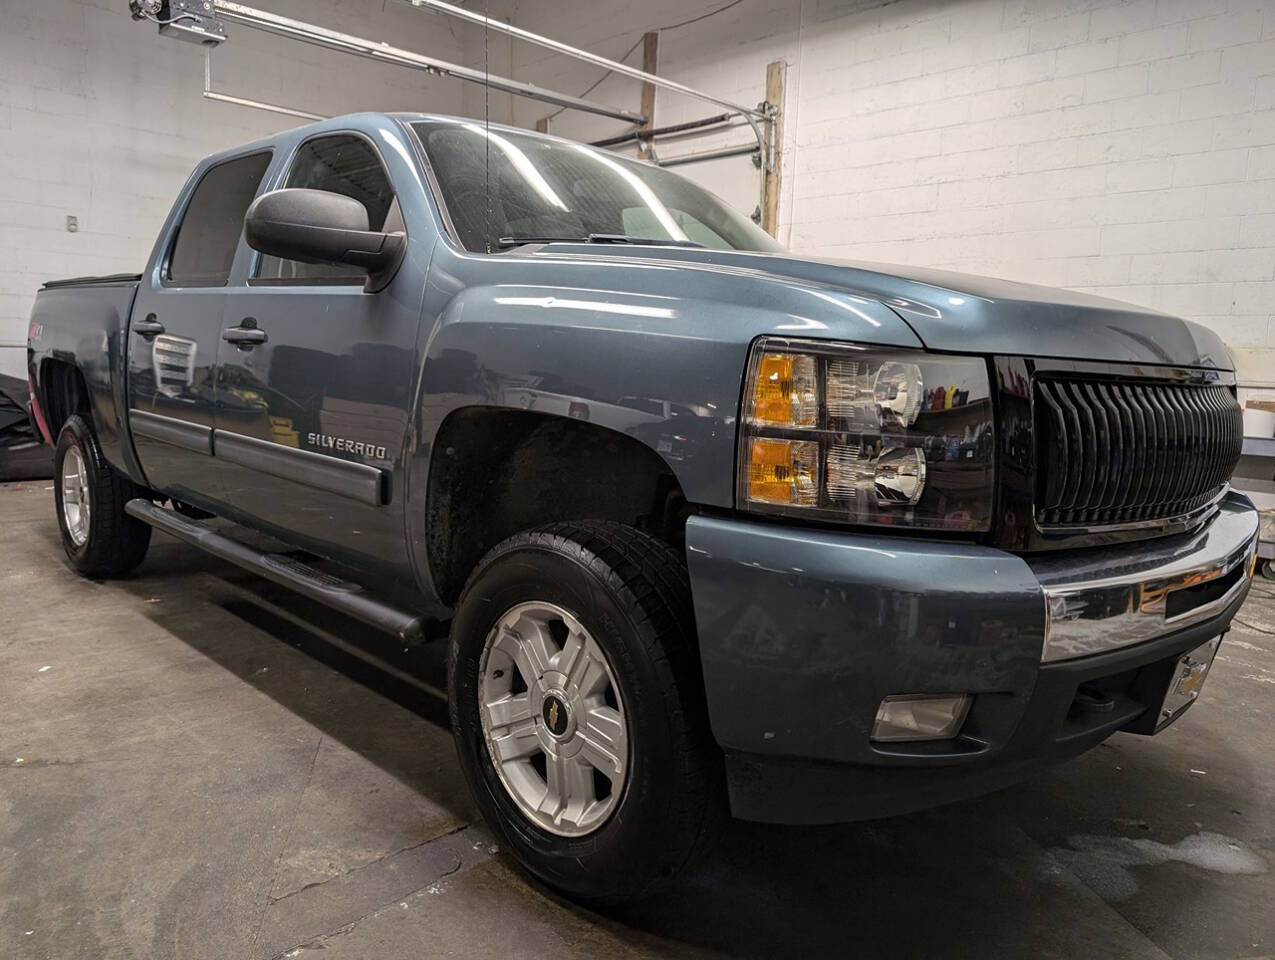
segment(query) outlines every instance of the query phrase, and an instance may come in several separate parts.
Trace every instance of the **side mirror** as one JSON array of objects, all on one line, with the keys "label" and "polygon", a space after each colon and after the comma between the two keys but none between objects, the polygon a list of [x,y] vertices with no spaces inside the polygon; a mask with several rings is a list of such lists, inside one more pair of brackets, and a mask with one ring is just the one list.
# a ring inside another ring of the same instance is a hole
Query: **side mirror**
[{"label": "side mirror", "polygon": [[321,190],[290,188],[265,193],[253,202],[245,215],[245,236],[250,247],[267,255],[309,263],[338,263],[364,268],[369,274],[367,289],[374,292],[387,285],[402,258],[406,245],[405,234],[369,231],[367,209],[362,203],[344,195]]}]

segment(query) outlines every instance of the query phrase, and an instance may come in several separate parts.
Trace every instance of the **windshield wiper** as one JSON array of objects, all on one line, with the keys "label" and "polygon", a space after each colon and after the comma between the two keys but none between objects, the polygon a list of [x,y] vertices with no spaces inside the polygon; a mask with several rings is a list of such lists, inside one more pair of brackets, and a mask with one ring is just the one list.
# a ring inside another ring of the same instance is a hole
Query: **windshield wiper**
[{"label": "windshield wiper", "polygon": [[693,248],[704,248],[704,244],[694,241],[640,237],[618,234],[591,233],[587,237],[551,236],[510,236],[499,238],[495,245],[502,248],[538,243],[568,242],[574,243],[621,244],[686,247]]},{"label": "windshield wiper", "polygon": [[613,234],[591,233],[589,237],[589,243],[646,245],[684,247],[693,248],[704,248],[705,244],[695,241],[640,237],[621,234]]}]

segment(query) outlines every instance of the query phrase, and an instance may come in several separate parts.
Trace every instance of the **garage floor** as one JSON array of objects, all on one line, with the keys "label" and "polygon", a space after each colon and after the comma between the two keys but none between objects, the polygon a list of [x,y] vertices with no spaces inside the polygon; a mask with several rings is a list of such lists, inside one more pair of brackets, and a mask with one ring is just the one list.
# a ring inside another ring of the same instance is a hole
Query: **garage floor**
[{"label": "garage floor", "polygon": [[[114,584],[82,581],[63,564],[48,482],[0,487],[0,957],[256,958],[321,956],[343,958],[797,955],[1024,957],[1270,957],[1275,950],[1275,588],[1259,580],[1210,677],[1204,703],[1155,740],[1124,736],[1027,785],[927,814],[868,824],[812,829],[733,825],[714,859],[685,888],[653,902],[601,916],[561,901],[516,873],[475,818],[450,746],[441,697],[441,650],[408,654],[382,637],[159,535],[138,577]],[[385,668],[373,668],[346,652],[349,644],[380,656]]]}]

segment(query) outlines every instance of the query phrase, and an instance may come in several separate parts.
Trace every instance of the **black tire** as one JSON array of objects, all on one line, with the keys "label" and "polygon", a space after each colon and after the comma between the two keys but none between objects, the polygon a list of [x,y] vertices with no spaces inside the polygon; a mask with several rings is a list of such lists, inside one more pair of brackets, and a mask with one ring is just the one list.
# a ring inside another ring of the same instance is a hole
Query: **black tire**
[{"label": "black tire", "polygon": [[[130,572],[142,562],[148,549],[151,533],[150,526],[126,514],[123,506],[133,497],[142,496],[146,493],[107,463],[92,428],[82,416],[74,415],[67,420],[58,437],[54,460],[54,486],[56,509],[65,552],[72,567],[83,575],[96,578],[118,577]],[[69,528],[63,490],[63,469],[66,458],[72,449],[76,450],[84,467],[89,509],[86,540],[79,544]]]},{"label": "black tire", "polygon": [[[650,894],[688,868],[710,846],[726,814],[722,758],[709,730],[687,573],[678,555],[664,544],[632,528],[611,522],[572,522],[519,534],[494,547],[478,565],[462,593],[452,628],[449,685],[452,726],[463,770],[488,824],[504,846],[531,874],[574,899],[603,904],[636,899]],[[570,611],[602,648],[620,688],[627,716],[630,769],[620,798],[607,820],[583,837],[565,837],[549,833],[523,814],[503,785],[490,758],[479,715],[478,675],[485,642],[494,625],[515,605],[544,600]]]}]

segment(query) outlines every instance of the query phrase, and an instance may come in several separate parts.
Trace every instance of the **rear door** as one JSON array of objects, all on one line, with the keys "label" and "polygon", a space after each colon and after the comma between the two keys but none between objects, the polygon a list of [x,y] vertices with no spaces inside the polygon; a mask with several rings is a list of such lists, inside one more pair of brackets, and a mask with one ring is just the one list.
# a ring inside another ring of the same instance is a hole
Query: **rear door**
[{"label": "rear door", "polygon": [[239,244],[244,215],[259,188],[272,156],[267,150],[219,162],[205,172],[188,195],[185,206],[154,269],[141,282],[130,320],[128,352],[129,421],[138,457],[150,486],[193,504],[212,505],[219,497],[210,463],[215,412],[216,359],[221,339],[225,293]]},{"label": "rear door", "polygon": [[[215,443],[219,471],[232,516],[313,551],[362,568],[392,567],[405,561],[401,492],[394,489],[409,420],[422,289],[410,289],[410,272],[404,269],[384,291],[365,293],[366,271],[354,267],[301,263],[253,253],[244,277],[235,279],[225,299],[220,348]],[[369,139],[356,132],[320,133],[299,144],[279,185],[331,191],[355,198],[368,209],[370,230],[405,231],[399,204],[380,154]]]}]

